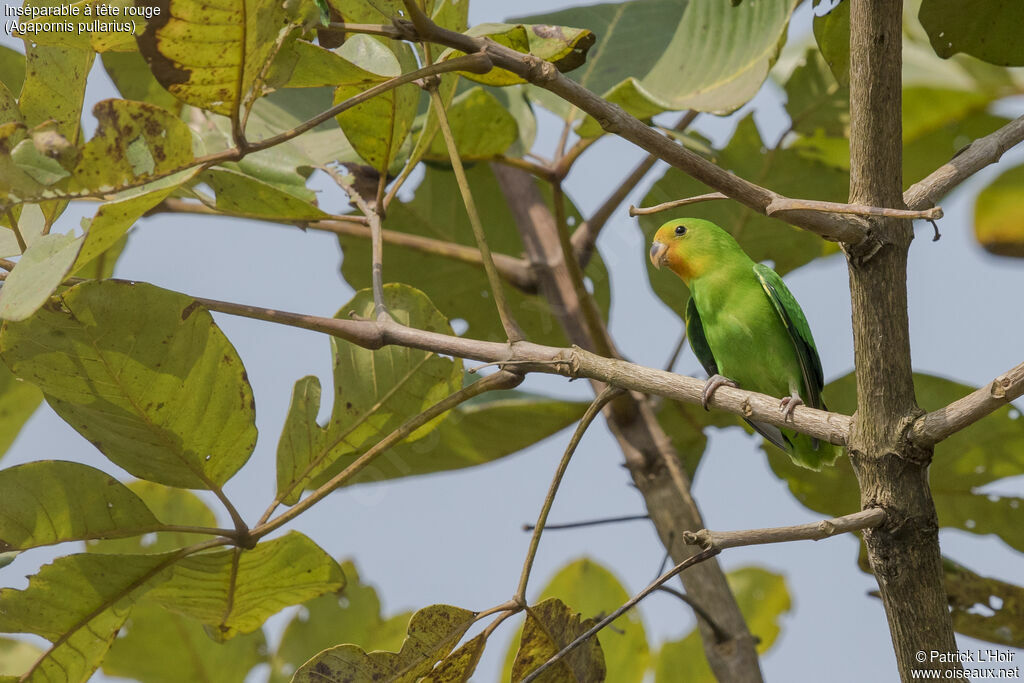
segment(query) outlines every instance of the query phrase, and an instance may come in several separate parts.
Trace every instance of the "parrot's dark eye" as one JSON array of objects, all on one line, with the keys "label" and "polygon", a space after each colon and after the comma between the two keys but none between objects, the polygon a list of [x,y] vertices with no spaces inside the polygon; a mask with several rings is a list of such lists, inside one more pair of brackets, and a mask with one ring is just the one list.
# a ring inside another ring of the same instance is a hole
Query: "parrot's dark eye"
[{"label": "parrot's dark eye", "polygon": [[679,225],[675,227],[675,233],[677,236],[681,236],[685,234],[687,230],[685,226],[683,225]]}]

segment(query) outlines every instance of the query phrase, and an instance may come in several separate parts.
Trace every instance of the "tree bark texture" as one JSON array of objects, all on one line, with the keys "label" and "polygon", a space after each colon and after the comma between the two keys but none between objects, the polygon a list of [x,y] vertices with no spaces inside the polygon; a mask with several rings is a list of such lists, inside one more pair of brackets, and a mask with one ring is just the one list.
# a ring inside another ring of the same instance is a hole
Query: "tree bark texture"
[{"label": "tree bark texture", "polygon": [[[878,581],[902,681],[911,681],[911,669],[960,668],[959,663],[919,662],[920,652],[952,652],[956,650],[944,583],[938,541],[938,522],[927,478],[933,449],[914,446],[906,437],[907,428],[922,412],[916,404],[912,376],[906,289],[907,252],[913,236],[910,221],[888,218],[871,218],[876,250],[847,249],[852,306],[858,403],[851,434],[849,454],[860,484],[862,508],[881,507],[887,512],[884,526],[863,532],[872,570]],[[851,127],[851,202],[903,209],[902,188],[901,71],[902,2],[898,0],[851,0],[850,91]]]},{"label": "tree bark texture", "polygon": [[[699,510],[690,494],[690,482],[668,437],[658,423],[648,397],[627,393],[605,408],[606,421],[622,450],[629,470],[662,542],[675,562],[680,563],[700,550],[683,542],[683,532],[701,530],[704,526]],[[534,180],[523,171],[495,165],[494,170],[521,234],[529,261],[533,264],[541,292],[558,317],[571,342],[584,348],[617,355],[606,328],[589,329],[582,306],[594,305],[590,297],[580,300],[553,215],[543,200]],[[718,562],[713,558],[687,569],[680,575],[687,593],[707,611],[730,637],[721,642],[704,619],[697,619],[706,656],[717,680],[730,683],[754,683],[762,681],[756,646]]]}]

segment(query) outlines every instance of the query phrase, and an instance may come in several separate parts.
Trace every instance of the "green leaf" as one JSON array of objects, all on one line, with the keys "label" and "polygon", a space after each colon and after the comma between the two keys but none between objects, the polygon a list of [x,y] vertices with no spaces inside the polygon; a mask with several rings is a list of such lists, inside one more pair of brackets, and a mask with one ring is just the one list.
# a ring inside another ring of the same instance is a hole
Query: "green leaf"
[{"label": "green leaf", "polygon": [[831,9],[827,14],[820,16],[816,15],[813,21],[813,32],[820,52],[831,71],[837,82],[844,87],[849,87],[849,69],[850,1],[843,1]]},{"label": "green leaf", "polygon": [[12,49],[6,46],[0,45],[0,79],[10,90],[13,94],[17,95],[21,93],[25,79],[26,71],[26,56],[22,53]]},{"label": "green leaf", "polygon": [[305,662],[319,652],[340,643],[351,643],[367,651],[382,650],[397,651],[401,648],[411,616],[408,612],[383,619],[377,593],[370,585],[362,583],[353,562],[347,561],[341,564],[347,582],[344,588],[336,594],[324,595],[304,603],[303,610],[290,621],[284,631],[277,651],[271,659],[270,683],[284,683],[291,680],[291,675]]},{"label": "green leaf", "polygon": [[4,363],[0,363],[0,458],[14,441],[24,424],[35,411],[42,399],[42,394],[35,385],[20,380],[15,377]]},{"label": "green leaf", "polygon": [[1005,66],[1024,66],[1024,47],[1020,44],[1018,28],[1024,24],[1024,5],[1014,0],[975,0],[970,3],[969,18],[965,16],[965,3],[955,0],[923,0],[918,17],[927,32],[933,48],[940,57],[947,58],[959,52],[967,54],[990,63]]},{"label": "green leaf", "polygon": [[78,554],[58,558],[31,577],[26,590],[0,589],[0,633],[34,633],[55,643],[25,676],[23,680],[86,681],[97,667],[129,613],[132,603],[154,584],[166,578],[166,568],[173,559],[167,556],[139,555],[133,556]]},{"label": "green leaf", "polygon": [[[791,610],[791,602],[784,577],[757,567],[747,567],[728,573],[727,579],[752,634],[758,640],[757,651],[763,654],[773,645],[780,631],[779,618]],[[655,683],[669,683],[682,680],[692,683],[714,683],[716,679],[707,664],[699,632],[695,629],[683,639],[665,643],[657,655],[655,666]]]},{"label": "green leaf", "polygon": [[[937,444],[929,473],[930,482],[940,526],[946,528],[959,528],[975,534],[995,534],[1013,548],[1024,551],[1024,531],[1014,518],[1024,499],[986,494],[979,491],[982,486],[1001,479],[1024,474],[1024,421],[1014,417],[1017,409],[1007,406]],[[770,464],[777,475],[786,481],[797,500],[812,510],[834,516],[852,513],[861,509],[857,481],[847,458],[837,459],[836,466],[808,476],[798,472],[785,455],[768,448]],[[967,386],[934,376],[914,373],[915,390],[922,408],[929,410],[939,409],[973,390]],[[831,410],[851,415],[856,408],[855,376],[851,373],[832,382],[825,388],[824,397]]]},{"label": "green leaf", "polygon": [[287,80],[287,86],[293,88],[303,88],[329,86],[335,87],[342,84],[376,83],[380,81],[379,75],[358,66],[335,52],[302,40],[298,40],[287,47],[295,63]]},{"label": "green leaf", "polygon": [[278,33],[287,22],[283,3],[267,0],[216,0],[212,2],[193,0],[140,0],[140,6],[157,8],[160,14],[149,22],[145,32],[137,36],[138,46],[157,81],[179,100],[229,117],[248,99],[258,96],[259,80],[265,64],[272,56]]},{"label": "green leaf", "polygon": [[[406,14],[403,0],[374,0],[370,2],[363,0],[330,0],[329,4],[344,17],[347,22],[356,23],[385,23],[390,24],[392,19],[397,17],[404,18]],[[435,5],[435,0],[426,0],[419,3],[429,17]]]},{"label": "green leaf", "polygon": [[[483,23],[472,27],[463,33],[470,36],[487,38],[499,44],[522,53],[527,53],[552,63],[559,71],[568,72],[584,63],[588,50],[594,45],[595,37],[591,31],[584,29],[538,24],[517,24]],[[522,77],[504,69],[494,68],[485,73],[458,72],[463,76],[478,83],[494,86],[504,86],[526,83]],[[451,59],[466,53],[451,49],[441,55],[440,62]]]},{"label": "green leaf", "polygon": [[145,60],[139,52],[118,52],[106,51],[101,56],[104,69],[124,99],[150,103],[177,114],[182,108],[182,103],[172,95],[156,81]]},{"label": "green leaf", "polygon": [[19,676],[27,671],[43,654],[42,650],[28,642],[7,638],[0,638],[0,676],[10,675]]},{"label": "green leaf", "polygon": [[17,105],[17,96],[9,90],[7,85],[0,81],[0,123],[5,123],[13,121],[23,122],[19,107]]},{"label": "green leaf", "polygon": [[[453,409],[437,428],[414,442],[403,442],[393,447],[365,471],[351,480],[352,484],[458,469],[484,464],[515,453],[550,436],[580,419],[588,404],[584,402],[566,402],[516,391],[486,393]],[[494,438],[495,433],[502,433],[502,439]],[[347,463],[351,458],[342,458],[341,462]]]},{"label": "green leaf", "polygon": [[94,51],[26,43],[26,76],[19,100],[19,107],[27,125],[34,126],[50,119],[57,121],[59,132],[72,143],[77,143],[79,139],[80,122],[87,76],[93,62]]},{"label": "green leaf", "polygon": [[[479,339],[506,341],[482,266],[387,243],[384,247],[385,277],[396,279],[425,291],[441,312],[450,319],[461,318],[468,323],[467,336]],[[388,229],[476,247],[476,242],[453,173],[447,169],[428,167],[414,198],[408,202],[396,201],[390,205],[387,220]],[[518,256],[524,249],[510,208],[490,168],[482,163],[465,170],[492,253]],[[543,298],[506,285],[505,292],[514,315],[528,338],[537,343],[563,346],[568,344],[560,325]],[[370,241],[364,238],[338,237],[344,253],[342,273],[346,281],[356,289],[370,286]],[[585,274],[593,284],[594,295],[602,312],[606,314],[610,305],[610,285],[604,263],[595,256],[587,266]],[[575,222],[581,219],[570,203],[566,212]],[[551,195],[544,183],[540,190],[546,198]]]},{"label": "green leaf", "polygon": [[[140,498],[161,524],[212,528],[217,526],[217,520],[213,512],[200,498],[190,491],[167,487],[143,480],[136,480],[127,484],[128,489]],[[87,551],[111,554],[157,554],[179,549],[204,539],[199,534],[176,531],[160,531],[144,536],[86,541]]]},{"label": "green leaf", "polygon": [[410,620],[406,638],[399,652],[366,652],[357,645],[347,644],[339,645],[319,653],[300,667],[292,679],[293,683],[324,683],[328,681],[361,681],[384,680],[403,683],[413,683],[429,672],[435,664],[449,654],[475,620],[474,612],[447,605],[431,605],[416,612]]},{"label": "green leaf", "polygon": [[[683,318],[687,301],[686,290],[673,274],[655,270],[646,258],[647,249],[658,227],[669,219],[684,215],[711,220],[732,234],[754,261],[771,260],[777,273],[784,274],[816,258],[836,252],[835,245],[818,237],[752,211],[733,201],[716,201],[687,206],[678,213],[666,213],[640,216],[640,225],[647,239],[643,246],[643,255],[653,290],[667,305]],[[756,183],[765,183],[783,195],[811,197],[828,201],[845,202],[848,189],[848,172],[804,157],[798,149],[784,148],[766,153],[751,115],[741,121],[727,147],[719,153],[718,165]],[[710,192],[709,188],[676,169],[669,169],[642,201],[644,206]]]},{"label": "green leaf", "polygon": [[88,223],[84,244],[78,254],[73,268],[76,273],[80,272],[96,259],[113,247],[144,214],[161,202],[175,190],[188,182],[198,174],[200,168],[193,168],[169,176],[139,188],[131,189],[119,194],[116,198],[101,205],[94,216]]},{"label": "green leaf", "polygon": [[[767,0],[732,6],[723,2],[690,2],[673,38],[659,60],[640,82],[646,92],[651,93],[657,102],[672,110],[692,109],[713,112],[728,112],[736,109],[754,96],[767,76],[785,39],[790,15],[797,4],[795,0]],[[700,64],[702,68],[693,68],[693,64]]]},{"label": "green leaf", "polygon": [[216,488],[228,480],[248,459],[256,440],[252,392],[237,354],[208,313],[189,297],[145,284],[113,281],[91,281],[69,288],[58,301],[52,300],[26,322],[5,322],[0,337],[0,354],[16,375],[40,386],[54,410],[115,463],[138,477],[185,488]]},{"label": "green leaf", "polygon": [[82,149],[80,160],[74,170],[75,181],[83,188],[92,190],[111,187],[182,169],[192,163],[192,135],[187,125],[170,112],[149,103],[110,99],[96,103],[92,113],[98,121],[96,133]]},{"label": "green leaf", "polygon": [[259,630],[267,618],[286,607],[344,587],[345,578],[339,565],[309,538],[298,532],[292,531],[282,537],[260,543],[252,550],[236,549],[192,555],[175,564],[172,578],[149,592],[147,597],[172,611],[195,618],[207,626],[208,633],[218,641]]},{"label": "green leaf", "polygon": [[261,629],[223,643],[211,639],[198,622],[174,613],[144,598],[134,608],[103,661],[104,674],[154,683],[179,683],[185,681],[215,681],[219,683],[242,683],[253,667],[266,661],[266,639]]},{"label": "green leaf", "polygon": [[[142,16],[129,15],[127,7],[135,8],[132,0],[111,0],[106,4],[108,15],[92,14],[94,5],[90,0],[83,0],[73,3],[63,3],[58,0],[36,0],[30,3],[36,7],[68,5],[77,13],[69,17],[58,17],[44,16],[26,21],[30,25],[34,24],[38,28],[24,32],[31,40],[39,44],[56,45],[100,52],[106,52],[112,50],[135,51],[135,36],[143,32],[146,22]],[[58,22],[66,23],[73,29],[68,31],[45,29],[46,25]]]},{"label": "green leaf", "polygon": [[[464,161],[488,159],[504,153],[520,137],[516,120],[495,96],[480,87],[475,87],[457,96],[446,111],[460,158]],[[424,158],[445,161],[450,159],[443,135],[437,134]]]},{"label": "green leaf", "polygon": [[995,96],[989,93],[925,87],[905,87],[903,91],[903,137],[904,151],[903,174],[904,187],[908,187],[950,160],[961,150],[977,138],[987,135],[1007,123],[1010,119],[986,113]]},{"label": "green leaf", "polygon": [[482,655],[487,639],[482,632],[465,643],[439,663],[430,674],[422,679],[422,683],[467,683],[474,672]]},{"label": "green leaf", "polygon": [[1005,256],[1024,257],[1024,164],[1004,171],[976,196],[974,208],[974,227],[976,240],[989,252]]},{"label": "green leaf", "polygon": [[28,248],[12,270],[0,291],[0,319],[19,321],[27,319],[49,298],[70,271],[84,239],[70,234],[46,234]]},{"label": "green leaf", "polygon": [[[567,9],[556,12],[517,18],[514,22],[563,26],[577,26],[590,30],[598,38],[595,47],[588,53],[585,66],[570,73],[569,77],[596,93],[608,93],[629,77],[641,78],[647,74],[662,57],[670,44],[689,2],[676,0],[647,0],[642,1],[607,3]],[[570,105],[558,99],[551,105],[546,97],[541,102],[564,118],[569,115]]]},{"label": "green leaf", "polygon": [[[629,600],[630,596],[620,582],[609,570],[589,559],[583,558],[564,567],[553,577],[542,592],[542,598],[557,598],[582,614],[596,619],[612,612]],[[649,651],[643,623],[638,613],[634,609],[619,618],[599,633],[598,637],[604,656],[607,680],[626,683],[639,683],[643,678],[648,666]]]},{"label": "green leaf", "polygon": [[959,633],[975,638],[1012,647],[1024,648],[1024,588],[990,577],[981,576],[947,558],[943,558],[944,574],[954,628]]},{"label": "green leaf", "polygon": [[223,211],[249,216],[287,221],[298,220],[318,220],[329,216],[312,204],[272,184],[238,171],[224,168],[214,168],[204,172],[200,178],[216,192],[216,207]]},{"label": "green leaf", "polygon": [[849,91],[837,83],[824,60],[817,50],[809,48],[806,53],[804,62],[795,69],[784,86],[787,97],[786,110],[790,117],[792,129],[801,135],[810,136],[820,132],[832,137],[849,138]]},{"label": "green leaf", "polygon": [[[336,120],[360,157],[382,174],[386,173],[398,156],[415,119],[420,93],[416,85],[405,84],[380,94],[337,115]],[[341,53],[362,69],[376,75],[377,79],[341,85],[335,90],[333,103],[337,104],[401,73],[400,61],[387,46],[367,36],[356,36],[346,41]]]},{"label": "green leaf", "polygon": [[[0,126],[0,180],[0,197],[10,197],[23,200],[38,197],[46,187],[16,163],[12,154],[15,149],[26,140],[27,135],[24,124],[19,122],[8,122]],[[9,228],[9,219],[5,214],[3,218],[5,226],[0,239],[0,250],[5,256],[21,254],[21,250],[15,235]],[[30,241],[22,224],[27,223],[22,216],[15,215],[26,242]],[[32,238],[42,234],[43,222],[39,222],[38,231],[30,231]],[[31,207],[34,211],[39,212],[39,207]]]},{"label": "green leaf", "polygon": [[[374,352],[332,337],[336,394],[331,418],[325,429],[315,422],[320,403],[320,386],[316,377],[307,377],[297,383],[278,449],[278,498],[288,504],[295,504],[304,488],[341,470],[365,450],[409,419],[460,388],[462,376],[462,360],[452,361],[430,352],[390,345]],[[392,316],[401,323],[420,329],[452,334],[448,322],[423,293],[404,285],[394,284],[385,286],[385,301]],[[365,318],[373,316],[374,305],[371,292],[363,289],[335,316],[346,320],[353,313]],[[408,440],[421,438],[437,425],[443,415],[415,431]]]},{"label": "green leaf", "polygon": [[0,551],[21,550],[73,540],[138,534],[151,529],[159,523],[143,502],[125,486],[104,472],[78,463],[51,460],[28,463],[0,471]]},{"label": "green leaf", "polygon": [[[512,668],[511,680],[519,681],[544,663],[594,624],[594,620],[581,621],[581,615],[573,611],[557,598],[551,598],[532,606],[527,616],[518,650]],[[568,654],[536,680],[546,683],[568,681],[586,683],[604,680],[606,672],[602,647],[597,638],[591,638]]]}]

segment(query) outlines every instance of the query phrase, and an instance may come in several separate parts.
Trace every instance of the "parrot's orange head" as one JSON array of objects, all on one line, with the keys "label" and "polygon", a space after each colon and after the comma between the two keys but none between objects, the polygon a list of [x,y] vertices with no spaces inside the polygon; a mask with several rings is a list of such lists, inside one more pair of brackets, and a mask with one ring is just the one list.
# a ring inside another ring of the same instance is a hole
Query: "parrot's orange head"
[{"label": "parrot's orange head", "polygon": [[684,218],[670,221],[661,226],[656,233],[650,249],[650,260],[657,269],[665,265],[688,284],[708,271],[722,256],[739,247],[731,235],[710,221],[692,218]]}]

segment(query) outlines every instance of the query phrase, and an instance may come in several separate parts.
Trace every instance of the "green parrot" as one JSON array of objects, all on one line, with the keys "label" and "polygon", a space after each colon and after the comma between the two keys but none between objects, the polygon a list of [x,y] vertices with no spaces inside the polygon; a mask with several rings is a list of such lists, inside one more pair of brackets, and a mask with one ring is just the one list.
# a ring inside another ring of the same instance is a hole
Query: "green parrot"
[{"label": "green parrot", "polygon": [[[780,410],[789,420],[797,404],[826,410],[821,394],[824,374],[805,314],[778,274],[766,265],[754,263],[730,234],[708,220],[685,218],[666,222],[656,233],[649,254],[656,269],[665,265],[683,280],[692,294],[686,310],[686,334],[697,358],[710,376],[701,397],[706,410],[710,398],[720,386],[726,385],[781,397]],[[817,471],[825,464],[833,464],[840,450],[829,443],[766,423],[746,420],[755,430],[788,454],[796,464]]]}]

